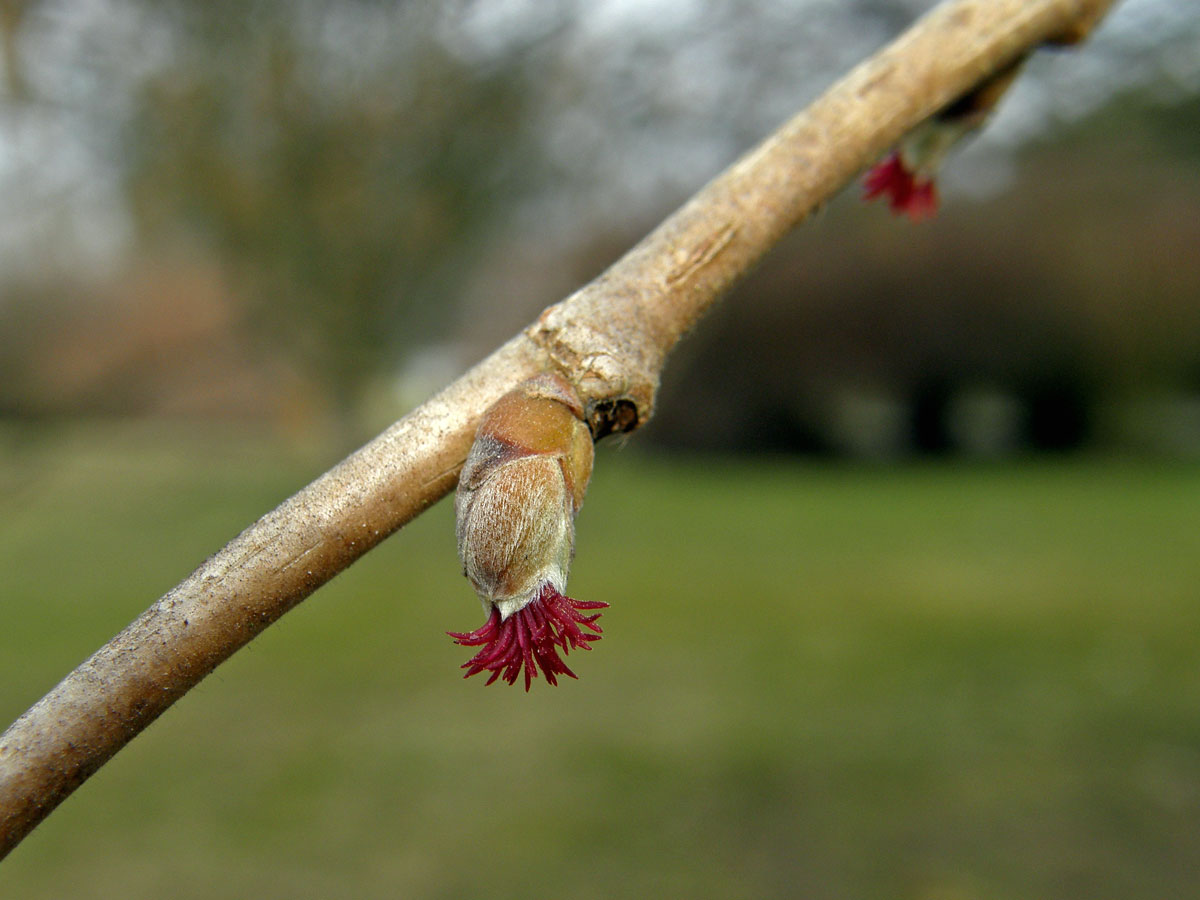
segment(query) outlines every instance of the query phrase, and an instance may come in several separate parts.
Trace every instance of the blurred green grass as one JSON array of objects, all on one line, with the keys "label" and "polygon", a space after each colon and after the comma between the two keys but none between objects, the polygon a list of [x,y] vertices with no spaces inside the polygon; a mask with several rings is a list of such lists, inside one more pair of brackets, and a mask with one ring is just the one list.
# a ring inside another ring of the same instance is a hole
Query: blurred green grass
[{"label": "blurred green grass", "polygon": [[[455,558],[450,504],[440,504],[311,598],[220,669],[107,765],[0,864],[2,898],[430,897],[435,898],[781,897],[1084,898],[1191,895],[1200,873],[1200,469],[1095,458],[998,466],[873,468],[787,461],[663,460],[604,446],[581,519],[572,594],[609,601],[603,642],[569,659],[581,681],[523,691],[458,677],[467,654],[443,634],[483,621]],[[327,461],[260,439],[217,433],[90,427],[44,434],[0,433],[0,717],[7,722],[237,531],[317,474]]]}]

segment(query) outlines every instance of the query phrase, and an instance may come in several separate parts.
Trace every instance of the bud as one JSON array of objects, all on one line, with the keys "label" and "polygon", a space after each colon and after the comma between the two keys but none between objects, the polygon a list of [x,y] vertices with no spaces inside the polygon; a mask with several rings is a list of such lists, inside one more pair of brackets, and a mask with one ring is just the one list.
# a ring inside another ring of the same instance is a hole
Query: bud
[{"label": "bud", "polygon": [[465,574],[480,597],[489,620],[482,627],[470,633],[449,633],[459,645],[483,648],[464,666],[467,678],[485,670],[492,672],[488,685],[500,677],[512,685],[523,669],[526,691],[540,668],[549,684],[557,684],[557,675],[576,677],[559,656],[599,639],[598,613],[585,616],[581,611],[607,607],[606,602],[580,602],[564,595],[574,543],[574,517],[582,504],[593,463],[593,440],[583,418],[583,407],[573,388],[561,376],[541,374],[502,397],[485,413],[461,474],[455,502],[457,543]]},{"label": "bud", "polygon": [[936,213],[938,202],[935,178],[950,150],[967,136],[982,127],[1003,95],[1011,85],[1024,61],[1022,56],[914,128],[888,157],[870,170],[864,180],[864,200],[884,196],[894,214],[907,214],[914,222],[929,218]]}]

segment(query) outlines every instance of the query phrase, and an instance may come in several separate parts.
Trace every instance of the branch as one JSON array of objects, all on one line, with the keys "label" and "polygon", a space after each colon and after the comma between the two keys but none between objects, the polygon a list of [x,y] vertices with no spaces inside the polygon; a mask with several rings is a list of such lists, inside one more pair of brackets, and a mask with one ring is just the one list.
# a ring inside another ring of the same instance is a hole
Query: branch
[{"label": "branch", "polygon": [[786,233],[919,123],[1033,47],[1080,40],[1103,15],[1114,0],[952,0],[935,9],[889,46],[850,72],[821,98],[715,179],[599,278],[542,314],[537,321],[433,398],[244,531],[63,680],[0,736],[0,858],[117,751],[213,669],[326,581],[453,489],[482,412],[505,391],[539,372],[558,369],[579,389],[594,436],[633,429],[651,417],[660,369],[677,340]]}]

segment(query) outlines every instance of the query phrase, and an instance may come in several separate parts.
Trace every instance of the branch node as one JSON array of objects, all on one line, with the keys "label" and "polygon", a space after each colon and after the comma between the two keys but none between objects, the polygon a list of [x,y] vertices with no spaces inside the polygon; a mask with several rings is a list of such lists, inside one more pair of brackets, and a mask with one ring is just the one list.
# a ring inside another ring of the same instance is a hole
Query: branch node
[{"label": "branch node", "polygon": [[603,301],[585,289],[566,301],[550,307],[526,331],[527,337],[546,353],[552,363],[577,390],[584,404],[587,422],[595,440],[615,432],[631,431],[650,418],[658,382],[657,374],[662,364],[661,356],[633,323],[638,320],[620,315],[614,302],[610,316],[590,315],[585,322],[571,314],[579,304],[603,305]]},{"label": "branch node", "polygon": [[598,440],[610,434],[630,432],[639,426],[639,421],[637,405],[629,398],[619,398],[594,401],[588,404],[586,418],[594,440]]}]

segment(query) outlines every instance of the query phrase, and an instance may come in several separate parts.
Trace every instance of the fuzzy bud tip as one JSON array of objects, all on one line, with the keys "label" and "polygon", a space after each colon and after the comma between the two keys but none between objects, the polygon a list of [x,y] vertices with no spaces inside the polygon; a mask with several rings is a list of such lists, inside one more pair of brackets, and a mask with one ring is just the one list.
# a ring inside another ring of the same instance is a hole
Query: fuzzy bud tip
[{"label": "fuzzy bud tip", "polygon": [[469,633],[448,633],[459,645],[483,648],[461,668],[468,669],[464,679],[485,671],[491,672],[487,685],[502,677],[509,685],[514,684],[523,671],[526,692],[540,669],[550,685],[557,685],[557,675],[577,677],[565,663],[558,651],[566,655],[572,649],[590,649],[589,643],[600,639],[601,628],[596,622],[601,613],[586,615],[581,611],[605,608],[609,604],[599,601],[578,601],[564,595],[547,582],[532,601],[507,617],[502,617],[498,608],[493,607],[486,624]]}]

